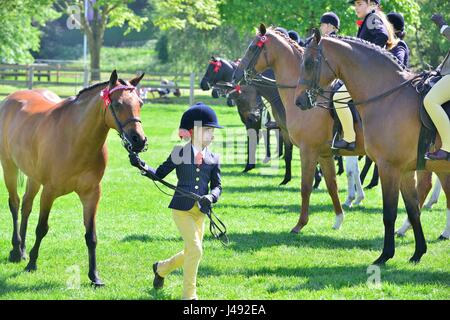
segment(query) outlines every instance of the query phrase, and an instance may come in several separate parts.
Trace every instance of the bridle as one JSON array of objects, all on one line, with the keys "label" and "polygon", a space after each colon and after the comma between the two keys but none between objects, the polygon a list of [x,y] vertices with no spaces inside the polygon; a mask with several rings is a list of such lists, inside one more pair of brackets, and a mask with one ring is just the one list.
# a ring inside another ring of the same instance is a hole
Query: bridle
[{"label": "bridle", "polygon": [[[135,91],[136,87],[128,85],[120,85],[110,89],[107,87],[101,91],[101,97],[105,104],[105,109],[111,110],[111,112],[118,128],[119,135],[121,139],[123,145],[127,150],[131,152],[133,150],[133,146],[125,134],[124,129],[127,126],[132,123],[142,123],[140,118],[133,117],[128,119],[123,123],[121,123],[117,116],[115,109],[115,107],[121,104],[117,101],[112,101],[111,94],[117,91],[122,90],[126,90]],[[146,145],[142,152],[145,152],[147,149],[147,143]]]},{"label": "bridle", "polygon": [[294,85],[287,85],[279,84],[273,79],[268,78],[257,72],[255,69],[256,64],[262,52],[267,66],[269,64],[268,53],[265,44],[269,42],[269,38],[265,35],[258,35],[257,38],[258,39],[255,44],[252,43],[248,49],[249,53],[251,50],[252,54],[250,57],[247,53],[244,58],[240,61],[239,66],[244,66],[244,74],[243,78],[238,81],[238,85],[244,83],[250,85],[256,85],[270,87],[275,87],[281,89],[294,89],[298,86]]},{"label": "bridle", "polygon": [[[340,79],[337,73],[333,68],[328,60],[323,53],[322,43],[320,41],[317,46],[309,46],[308,49],[316,50],[318,53],[318,57],[314,62],[314,66],[312,80],[308,80],[304,79],[299,81],[299,84],[308,86],[310,88],[305,90],[307,96],[311,105],[321,107],[327,109],[338,109],[349,108],[348,101],[351,97],[346,97],[334,100],[330,98],[331,94],[335,92],[335,90],[325,90],[320,85],[321,70],[323,62],[325,62],[326,66],[330,69],[333,74],[335,79]],[[402,88],[412,83],[417,77],[407,80],[406,80],[397,86],[383,93],[371,98],[365,100],[352,102],[353,106],[371,103],[390,95]],[[324,99],[324,103],[318,104],[316,99],[319,96]],[[330,107],[331,103],[345,105],[342,107]],[[348,91],[339,91],[348,93]],[[303,63],[307,61],[305,59]]]}]

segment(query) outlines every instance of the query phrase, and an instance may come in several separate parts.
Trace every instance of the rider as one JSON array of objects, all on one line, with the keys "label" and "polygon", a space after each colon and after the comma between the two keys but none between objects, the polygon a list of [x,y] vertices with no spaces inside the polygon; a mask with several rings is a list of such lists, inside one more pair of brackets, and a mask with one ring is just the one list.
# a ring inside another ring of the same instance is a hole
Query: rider
[{"label": "rider", "polygon": [[[450,51],[445,58],[443,63],[439,66],[437,70],[442,77],[433,87],[426,96],[424,100],[424,105],[429,115],[436,127],[442,141],[442,147],[435,152],[426,154],[425,158],[429,160],[450,160],[450,122],[446,113],[441,105],[450,100]],[[433,22],[440,28],[440,32],[450,41],[450,28],[443,18],[441,14],[434,14],[432,17]]]},{"label": "rider", "polygon": [[[380,8],[381,0],[352,0],[348,2],[354,5],[357,16],[362,20],[357,21],[359,28],[357,37],[375,44],[381,47],[389,50],[396,45],[393,28]],[[352,113],[349,108],[338,107],[335,109],[341,123],[343,130],[343,139],[334,142],[331,149],[346,149],[351,151],[355,149],[356,145],[356,134],[354,130]],[[351,99],[344,84],[335,94],[335,100],[341,102],[348,103]]]},{"label": "rider", "polygon": [[340,27],[340,20],[338,16],[333,12],[325,12],[327,13],[323,14],[320,20],[320,31],[322,35],[337,35],[338,32]]},{"label": "rider", "polygon": [[197,300],[196,281],[199,264],[202,256],[202,244],[204,232],[204,222],[205,214],[218,199],[222,191],[220,171],[219,157],[207,148],[214,138],[213,133],[215,128],[224,128],[219,125],[216,114],[212,108],[199,102],[184,112],[180,125],[180,137],[191,141],[182,147],[175,147],[166,161],[155,170],[148,166],[133,153],[129,155],[131,164],[143,170],[143,174],[152,179],[158,178],[162,179],[175,169],[178,180],[177,188],[197,194],[202,197],[198,202],[182,195],[176,191],[169,206],[172,210],[173,219],[184,241],[184,250],[168,259],[153,264],[154,279],[153,285],[156,290],[164,286],[164,277],[179,267],[183,267],[183,300]]},{"label": "rider", "polygon": [[400,13],[392,12],[387,15],[389,22],[393,25],[396,38],[398,39],[398,44],[390,50],[393,55],[406,67],[409,67],[409,59],[410,51],[405,41],[403,40],[406,34],[404,30],[405,26],[404,17]]}]

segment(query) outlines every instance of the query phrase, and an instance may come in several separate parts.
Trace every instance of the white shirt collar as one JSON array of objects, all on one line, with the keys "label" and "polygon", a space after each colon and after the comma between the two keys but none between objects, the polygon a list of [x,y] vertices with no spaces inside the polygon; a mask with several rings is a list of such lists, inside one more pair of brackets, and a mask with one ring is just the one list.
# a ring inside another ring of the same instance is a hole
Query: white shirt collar
[{"label": "white shirt collar", "polygon": [[[199,153],[199,150],[192,144],[191,143],[194,154],[194,157],[198,155],[197,154]],[[204,158],[205,154],[207,147],[205,147],[201,152]]]}]

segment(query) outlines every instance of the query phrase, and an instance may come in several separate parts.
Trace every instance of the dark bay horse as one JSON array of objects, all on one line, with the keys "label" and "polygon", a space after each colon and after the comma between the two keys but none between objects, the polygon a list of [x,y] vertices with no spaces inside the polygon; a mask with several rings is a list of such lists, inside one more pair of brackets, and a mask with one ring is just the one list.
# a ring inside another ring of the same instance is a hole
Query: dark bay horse
[{"label": "dark bay horse", "polygon": [[[321,108],[315,108],[307,110],[302,110],[296,106],[295,101],[297,83],[301,73],[300,67],[303,62],[304,49],[280,33],[261,25],[259,33],[251,43],[235,74],[234,79],[238,81],[247,73],[246,77],[251,77],[255,72],[259,73],[270,67],[274,70],[283,104],[286,110],[287,126],[291,139],[300,149],[302,178],[301,187],[301,212],[299,220],[292,232],[297,233],[307,224],[309,213],[309,204],[315,165],[318,160],[323,171],[336,216],[335,227],[337,227],[342,223],[343,211],[337,192],[336,176],[331,153],[330,142],[333,136],[333,120],[328,110]],[[431,172],[421,171],[418,174],[418,186],[420,205],[424,203],[427,195],[431,188]],[[355,129],[357,136],[357,147],[354,152],[342,151],[340,155],[365,155],[361,123],[355,123]],[[450,187],[446,191],[448,209],[449,207]]]},{"label": "dark bay horse", "polygon": [[[110,128],[118,130],[130,151],[141,152],[147,144],[139,116],[142,102],[134,89],[144,75],[126,82],[118,79],[116,71],[113,71],[109,81],[97,84],[83,90],[75,97],[63,101],[55,94],[47,90],[29,90],[16,92],[8,96],[0,105],[0,158],[3,169],[5,183],[9,194],[9,205],[13,219],[12,250],[8,259],[13,262],[18,262],[25,258],[25,242],[28,219],[32,209],[33,201],[42,186],[39,221],[36,230],[36,238],[26,270],[33,271],[37,269],[37,261],[40,244],[49,230],[48,221],[50,210],[55,199],[75,191],[82,202],[84,222],[86,231],[85,238],[89,254],[89,278],[94,286],[101,286],[102,282],[98,275],[96,264],[96,214],[101,192],[100,183],[105,170],[107,155],[106,139]],[[22,200],[20,232],[18,222],[20,199],[17,193],[17,180],[19,169],[27,176],[26,191]],[[104,100],[110,99],[110,104],[106,108]]]},{"label": "dark bay horse", "polygon": [[[262,96],[269,102],[272,107],[272,112],[277,124],[280,128],[281,132],[281,136],[278,140],[278,146],[285,145],[285,175],[283,180],[279,185],[286,185],[291,179],[291,166],[293,145],[290,141],[285,124],[286,122],[284,109],[282,105],[277,91],[269,88],[253,85],[244,85],[240,87],[240,92],[231,87],[223,89],[228,92],[232,91],[229,97],[233,99],[236,103],[239,115],[247,130],[248,131],[252,129],[256,131],[256,140],[259,141],[259,131],[262,126],[262,114],[264,105],[262,100]],[[230,61],[224,59],[213,57],[209,62],[207,69],[200,85],[203,90],[209,90],[212,86],[216,86],[219,82],[230,83],[235,69],[237,65]],[[256,145],[252,146],[252,141],[250,132],[248,132],[247,147],[248,154],[246,167],[244,173],[254,168],[255,159]],[[269,138],[270,132],[267,132],[267,142],[266,149],[270,148]],[[271,157],[268,150],[265,157]],[[279,154],[283,153],[280,150]]]},{"label": "dark bay horse", "polygon": [[[383,205],[383,219],[385,231],[383,254],[373,263],[383,264],[394,256],[395,250],[394,230],[398,207],[399,191],[401,192],[406,208],[409,220],[413,228],[415,239],[415,252],[409,261],[417,263],[426,252],[427,248],[420,220],[420,208],[423,202],[416,189],[415,172],[417,164],[417,154],[420,128],[419,107],[422,102],[414,87],[409,82],[415,75],[398,63],[387,51],[360,39],[345,37],[322,37],[317,30],[304,55],[299,83],[297,103],[307,108],[312,106],[306,94],[313,99],[317,92],[337,78],[342,79],[355,103],[362,120],[365,150],[378,167],[382,187]],[[436,171],[447,196],[447,206],[449,209],[450,161],[426,161],[426,171]],[[436,147],[440,148],[440,139],[436,140]]]}]

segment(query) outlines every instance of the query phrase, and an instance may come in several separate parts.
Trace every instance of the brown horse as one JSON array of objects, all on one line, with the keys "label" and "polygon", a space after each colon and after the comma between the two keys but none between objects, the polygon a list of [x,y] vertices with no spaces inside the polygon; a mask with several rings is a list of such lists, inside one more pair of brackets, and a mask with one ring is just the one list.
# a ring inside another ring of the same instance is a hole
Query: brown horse
[{"label": "brown horse", "polygon": [[[292,142],[300,149],[301,163],[301,212],[298,222],[291,232],[298,233],[309,221],[309,203],[313,185],[314,174],[317,162],[320,164],[333,205],[336,216],[336,220],[333,228],[339,229],[343,221],[344,213],[339,199],[333,157],[329,142],[332,138],[333,120],[327,110],[317,108],[307,111],[300,110],[295,104],[295,92],[300,74],[300,66],[303,60],[303,49],[294,41],[272,28],[268,29],[262,23],[258,34],[249,46],[234,75],[234,80],[239,81],[244,78],[245,73],[249,74],[260,73],[269,68],[274,71],[278,88],[286,113],[286,126]],[[342,155],[364,155],[364,150],[361,127],[359,124],[356,128],[357,136],[357,149],[353,152],[342,152]]]},{"label": "brown horse", "polygon": [[[395,255],[394,230],[397,213],[399,192],[401,192],[406,208],[409,220],[413,228],[416,246],[410,262],[419,262],[427,248],[420,220],[420,204],[416,186],[414,173],[417,163],[417,155],[420,127],[419,108],[422,101],[409,81],[415,75],[402,67],[387,51],[360,39],[345,37],[323,37],[316,31],[313,39],[306,50],[299,84],[299,93],[297,101],[300,105],[308,107],[307,93],[312,100],[319,91],[338,77],[343,80],[358,109],[363,124],[365,150],[378,166],[382,186],[383,206],[383,218],[385,230],[384,246],[382,254],[374,263],[383,264]],[[447,206],[449,205],[450,161],[426,161],[426,170],[437,172],[447,196]],[[440,147],[439,138],[435,146]]]},{"label": "brown horse", "polygon": [[[100,197],[100,182],[104,173],[107,160],[106,138],[110,128],[118,130],[130,151],[139,152],[148,144],[139,119],[142,102],[134,89],[144,75],[127,82],[119,79],[115,70],[108,82],[100,83],[83,90],[75,97],[63,101],[53,93],[47,90],[36,90],[18,91],[8,96],[0,105],[0,158],[4,173],[4,179],[9,195],[9,205],[13,219],[12,250],[8,259],[15,263],[25,258],[25,241],[28,219],[32,209],[33,200],[42,186],[39,221],[36,230],[36,241],[30,253],[30,260],[26,268],[27,272],[37,270],[36,263],[41,242],[49,230],[48,221],[50,210],[55,199],[72,192],[76,192],[82,202],[84,222],[86,231],[85,238],[89,254],[89,278],[96,287],[102,285],[96,266],[96,212]],[[27,176],[26,191],[22,200],[20,232],[19,234],[18,215],[20,200],[17,191],[17,181],[19,169]],[[103,99],[108,99],[112,102],[107,108]]]},{"label": "brown horse", "polygon": [[[300,148],[301,160],[301,197],[302,195],[300,219],[291,232],[297,233],[308,223],[309,203],[312,186],[313,175],[315,164],[319,161],[324,172],[328,190],[332,200],[337,219],[334,227],[339,227],[339,216],[343,217],[343,211],[338,197],[335,170],[333,165],[330,143],[333,133],[333,120],[328,110],[317,108],[304,111],[298,108],[295,103],[295,89],[301,72],[300,67],[303,61],[304,49],[280,33],[261,25],[259,33],[251,43],[234,77],[236,82],[244,77],[244,72],[251,74],[252,70],[259,73],[270,67],[275,71],[279,91],[286,111],[287,127],[292,141]],[[422,206],[431,187],[431,173],[426,171],[418,171],[418,188],[420,204]],[[356,123],[355,128],[357,135],[357,147],[354,152],[342,151],[340,155],[361,155],[365,154],[361,123]],[[447,199],[447,208],[450,208],[450,185],[444,188]],[[264,37],[265,41],[261,46],[260,40]]]}]

